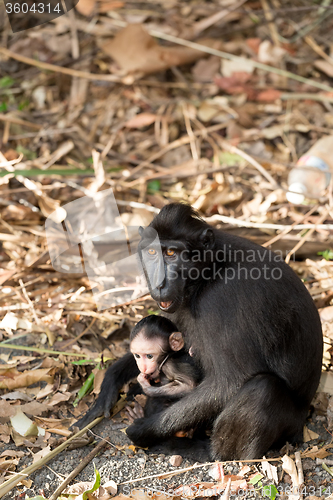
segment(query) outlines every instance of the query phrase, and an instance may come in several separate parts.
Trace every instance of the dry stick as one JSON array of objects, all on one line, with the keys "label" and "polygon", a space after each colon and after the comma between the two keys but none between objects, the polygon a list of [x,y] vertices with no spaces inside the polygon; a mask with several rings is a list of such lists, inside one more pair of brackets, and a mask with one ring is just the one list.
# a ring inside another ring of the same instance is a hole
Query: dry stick
[{"label": "dry stick", "polygon": [[323,49],[319,46],[311,36],[305,36],[304,39],[309,46],[319,55],[328,62],[333,65],[333,58],[326,54]]},{"label": "dry stick", "polygon": [[192,30],[196,38],[202,31],[203,31],[220,21],[227,16],[232,12],[236,10],[244,4],[248,0],[241,0],[227,9],[224,9],[213,14],[212,15],[192,24]]},{"label": "dry stick", "polygon": [[267,0],[261,0],[262,6],[263,6],[264,14],[270,30],[272,39],[275,45],[278,47],[281,45],[279,41],[279,37],[278,32],[276,26],[273,21],[273,16],[269,6]]},{"label": "dry stick", "polygon": [[294,222],[293,224],[285,229],[279,234],[275,236],[266,242],[261,246],[266,247],[267,247],[279,240],[284,236],[294,229],[294,227],[298,224],[302,222],[308,217],[316,210],[319,208],[319,205],[315,205],[299,220]]},{"label": "dry stick", "polygon": [[80,338],[87,333],[96,321],[96,318],[93,318],[90,324],[78,335],[73,339],[71,339],[62,346],[63,350],[67,348],[74,343]]},{"label": "dry stick", "polygon": [[29,296],[26,290],[24,283],[22,279],[19,279],[19,283],[23,293],[23,295],[29,305],[36,323],[38,325],[40,325],[40,321],[38,317],[37,316],[36,309],[35,311],[34,305]]},{"label": "dry stick", "polygon": [[[39,130],[43,127],[40,125],[24,120],[21,119],[11,115],[12,114],[4,114],[0,113],[0,119],[1,121],[10,122],[19,125],[25,126]],[[0,47],[0,52],[8,49],[4,49]],[[33,60],[31,59],[31,61],[35,61]]]},{"label": "dry stick", "polygon": [[218,144],[219,144],[221,148],[233,154],[236,154],[241,157],[257,169],[270,183],[274,188],[279,188],[279,186],[275,180],[265,169],[262,165],[249,155],[243,151],[236,147],[232,145],[216,134],[213,134],[213,136]]},{"label": "dry stick", "polygon": [[[321,93],[316,94],[308,93],[283,93],[278,97],[282,100],[308,100],[324,102],[332,103],[333,101],[333,97],[325,94],[319,94]],[[320,129],[326,133],[331,134],[332,132],[331,130],[325,129],[320,127]],[[317,127],[316,130],[318,130]]]},{"label": "dry stick", "polygon": [[[34,59],[20,55],[9,50],[3,47],[0,47],[0,52],[6,56],[24,63],[28,65],[37,67],[41,69],[64,74],[71,75],[69,76],[84,78],[90,80],[99,81],[119,82],[122,80],[120,78],[114,75],[102,75],[76,70],[55,65],[38,61]],[[2,117],[4,115],[0,115],[0,120]],[[29,125],[32,126],[32,124]]]},{"label": "dry stick", "polygon": [[327,217],[329,213],[329,208],[326,208],[324,212],[320,218],[318,220],[312,227],[288,253],[286,257],[285,262],[288,264],[290,260],[292,254],[296,252],[309,238],[319,226]]},{"label": "dry stick", "polygon": [[[216,462],[205,462],[207,463],[197,464],[181,469],[173,470],[162,474],[160,473],[156,474],[129,480],[119,483],[120,485],[129,484],[136,482],[140,482],[148,479],[157,478],[165,478],[169,476],[177,475],[194,469],[201,468],[208,466],[216,465]],[[282,461],[282,456],[277,458],[272,458],[266,459],[268,458],[241,460],[234,460],[219,462],[221,465],[232,464],[239,463],[237,464],[250,463],[260,463],[268,461],[272,462]]]},{"label": "dry stick", "polygon": [[[181,145],[188,144],[191,140],[189,136],[184,136],[170,143],[166,146],[150,156],[146,161],[142,162],[136,167],[132,169],[130,174],[127,178],[131,177],[145,167],[148,162],[151,167],[151,163],[163,155],[167,152],[171,150],[181,146]],[[197,130],[193,132],[194,136],[199,136],[206,137],[209,133],[220,130],[223,128],[226,128],[227,124],[225,123],[220,123],[206,128],[201,130]],[[140,179],[137,179],[134,181],[124,183],[127,188],[133,185],[140,181]]]},{"label": "dry stick", "polygon": [[108,444],[108,443],[104,438],[81,462],[69,475],[50,497],[49,500],[55,500],[59,497],[62,492],[69,484],[84,468],[97,454],[102,448]]},{"label": "dry stick", "polygon": [[304,481],[304,477],[301,459],[301,455],[299,451],[295,452],[295,462],[298,474],[298,486],[299,486],[303,485]]},{"label": "dry stick", "polygon": [[[212,216],[204,218],[206,222],[216,221],[238,226],[243,227],[252,228],[267,229],[280,230],[284,230],[288,228],[291,228],[295,230],[300,230],[311,229],[315,226],[312,224],[297,224],[296,226],[279,224],[265,223],[259,223],[237,219],[237,218],[216,214]],[[333,230],[333,224],[321,224],[317,223],[316,226],[317,229],[329,230]]]}]

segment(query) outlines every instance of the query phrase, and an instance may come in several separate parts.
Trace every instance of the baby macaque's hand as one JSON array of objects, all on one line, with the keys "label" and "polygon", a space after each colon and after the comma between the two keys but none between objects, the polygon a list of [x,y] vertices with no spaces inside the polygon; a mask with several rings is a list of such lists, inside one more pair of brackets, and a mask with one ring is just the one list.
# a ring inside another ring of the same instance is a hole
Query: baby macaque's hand
[{"label": "baby macaque's hand", "polygon": [[140,418],[143,418],[144,416],[144,411],[141,405],[136,401],[135,400],[134,407],[132,407],[128,405],[126,407],[126,413],[129,420],[132,424],[136,419]]},{"label": "baby macaque's hand", "polygon": [[151,385],[149,380],[149,376],[142,373],[141,372],[137,378],[137,382],[138,381],[142,388],[143,389],[150,387],[150,385]]}]

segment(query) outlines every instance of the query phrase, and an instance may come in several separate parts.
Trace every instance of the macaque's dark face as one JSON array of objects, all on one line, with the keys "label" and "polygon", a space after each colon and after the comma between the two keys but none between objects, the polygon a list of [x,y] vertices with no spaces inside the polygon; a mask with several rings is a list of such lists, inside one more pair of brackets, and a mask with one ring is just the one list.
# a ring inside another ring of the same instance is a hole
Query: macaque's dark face
[{"label": "macaque's dark face", "polygon": [[159,375],[159,367],[165,356],[165,352],[164,339],[158,337],[149,339],[145,338],[144,333],[139,333],[132,341],[130,345],[130,350],[134,357],[141,373],[147,375],[151,378],[157,378]]}]

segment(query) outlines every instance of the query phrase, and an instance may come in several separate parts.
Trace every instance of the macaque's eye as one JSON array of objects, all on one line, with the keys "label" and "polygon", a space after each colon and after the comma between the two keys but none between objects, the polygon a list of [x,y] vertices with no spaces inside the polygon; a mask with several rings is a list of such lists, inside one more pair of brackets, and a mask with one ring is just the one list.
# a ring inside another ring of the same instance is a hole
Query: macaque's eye
[{"label": "macaque's eye", "polygon": [[153,359],[154,355],[152,354],[147,354],[147,359]]},{"label": "macaque's eye", "polygon": [[137,359],[141,358],[140,357],[140,355],[138,354],[134,354],[134,357]]},{"label": "macaque's eye", "polygon": [[148,253],[150,255],[155,255],[156,254],[156,250],[152,248],[149,248]]},{"label": "macaque's eye", "polygon": [[170,248],[168,250],[167,248],[166,255],[169,256],[174,256],[175,254],[175,250],[174,250]]}]

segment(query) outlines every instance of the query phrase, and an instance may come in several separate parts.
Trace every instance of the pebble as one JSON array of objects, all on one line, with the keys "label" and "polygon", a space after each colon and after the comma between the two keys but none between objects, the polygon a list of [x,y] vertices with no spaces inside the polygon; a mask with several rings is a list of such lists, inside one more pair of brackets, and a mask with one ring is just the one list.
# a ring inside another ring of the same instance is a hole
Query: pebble
[{"label": "pebble", "polygon": [[179,467],[182,463],[183,459],[182,456],[178,455],[174,455],[170,457],[169,462],[172,466]]}]

